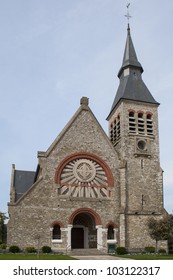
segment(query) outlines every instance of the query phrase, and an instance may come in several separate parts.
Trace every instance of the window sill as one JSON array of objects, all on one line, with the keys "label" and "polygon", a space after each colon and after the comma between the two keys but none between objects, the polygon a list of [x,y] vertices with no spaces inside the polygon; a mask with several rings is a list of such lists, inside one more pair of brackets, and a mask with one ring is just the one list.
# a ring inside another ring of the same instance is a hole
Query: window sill
[{"label": "window sill", "polygon": [[113,244],[117,243],[117,240],[115,239],[108,239],[107,242],[107,244]]},{"label": "window sill", "polygon": [[62,239],[52,239],[52,243],[62,243]]}]

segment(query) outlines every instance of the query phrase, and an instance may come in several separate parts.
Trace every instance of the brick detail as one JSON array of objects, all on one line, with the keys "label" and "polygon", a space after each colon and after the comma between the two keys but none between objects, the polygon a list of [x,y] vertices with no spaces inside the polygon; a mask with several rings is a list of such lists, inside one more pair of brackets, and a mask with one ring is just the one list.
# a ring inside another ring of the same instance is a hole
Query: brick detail
[{"label": "brick detail", "polygon": [[54,227],[55,225],[59,225],[61,227],[59,228],[64,228],[64,224],[63,226],[62,222],[60,222],[56,220],[52,222],[50,226],[50,227]]},{"label": "brick detail", "polygon": [[85,213],[89,214],[93,217],[94,217],[96,225],[100,225],[102,224],[100,216],[93,210],[89,208],[80,208],[78,209],[72,213],[72,214],[69,219],[68,223],[71,224],[73,224],[73,221],[76,216],[81,213]]},{"label": "brick detail", "polygon": [[110,221],[106,224],[106,228],[108,228],[110,226],[114,227],[112,228],[117,228],[117,230],[119,226],[113,222],[111,221]]}]

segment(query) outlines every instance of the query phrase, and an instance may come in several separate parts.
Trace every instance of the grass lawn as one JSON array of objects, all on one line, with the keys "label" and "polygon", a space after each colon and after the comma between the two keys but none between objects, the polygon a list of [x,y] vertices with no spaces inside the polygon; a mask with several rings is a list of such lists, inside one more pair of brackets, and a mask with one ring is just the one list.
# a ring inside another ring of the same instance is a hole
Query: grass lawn
[{"label": "grass lawn", "polygon": [[38,257],[37,254],[19,254],[15,253],[17,254],[0,254],[0,260],[75,260],[75,258],[68,256],[64,255],[48,254],[40,254],[38,259]]},{"label": "grass lawn", "polygon": [[133,254],[135,255],[131,254],[133,255],[121,255],[122,258],[126,258],[138,260],[173,260],[173,255],[159,254]]},{"label": "grass lawn", "polygon": [[[45,254],[40,254],[38,259],[37,254],[21,254],[23,253],[17,254],[17,253],[15,254],[9,253],[7,254],[0,254],[0,260],[76,260],[76,259],[67,255]],[[173,260],[173,255],[157,254],[134,254],[130,255],[114,255],[117,256],[127,259],[127,258],[131,259],[140,260]]]}]

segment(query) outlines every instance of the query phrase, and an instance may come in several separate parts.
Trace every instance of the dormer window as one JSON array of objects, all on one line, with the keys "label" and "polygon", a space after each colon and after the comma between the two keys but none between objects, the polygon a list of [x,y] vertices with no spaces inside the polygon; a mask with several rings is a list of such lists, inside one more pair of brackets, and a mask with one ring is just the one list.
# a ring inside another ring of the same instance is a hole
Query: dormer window
[{"label": "dormer window", "polygon": [[127,69],[124,69],[124,77],[129,76],[130,75],[130,71],[128,67]]}]

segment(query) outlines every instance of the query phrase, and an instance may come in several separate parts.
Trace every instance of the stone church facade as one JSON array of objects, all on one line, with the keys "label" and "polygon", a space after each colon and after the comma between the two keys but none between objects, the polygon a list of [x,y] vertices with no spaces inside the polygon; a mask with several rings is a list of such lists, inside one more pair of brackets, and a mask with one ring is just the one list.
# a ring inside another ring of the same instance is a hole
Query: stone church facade
[{"label": "stone church facade", "polygon": [[147,222],[150,217],[161,218],[165,213],[163,206],[163,182],[159,156],[158,114],[157,110],[160,103],[155,100],[142,80],[143,69],[137,58],[130,32],[130,27],[128,26],[126,43],[122,65],[118,74],[120,82],[111,110],[107,118],[109,127],[109,136],[107,136],[89,107],[89,100],[85,97],[81,98],[79,108],[66,126],[51,145],[46,152],[38,152],[38,166],[36,172],[16,170],[14,163],[12,169],[9,209],[8,236],[8,245],[17,245],[23,249],[29,246],[37,247],[38,241],[40,246],[49,245],[54,251],[68,252],[75,248],[88,249],[96,248],[101,251],[107,252],[109,244],[126,247],[128,250],[141,249],[155,244],[148,234]]}]

